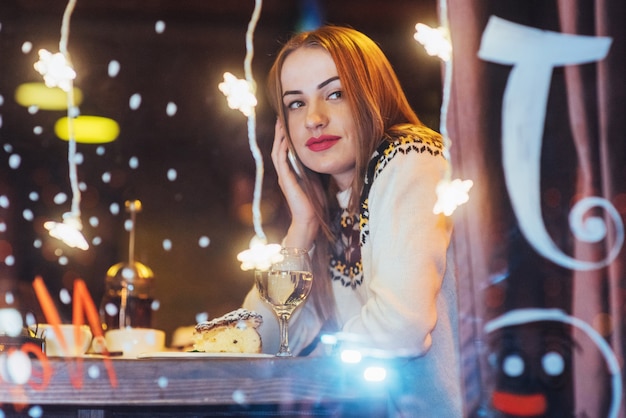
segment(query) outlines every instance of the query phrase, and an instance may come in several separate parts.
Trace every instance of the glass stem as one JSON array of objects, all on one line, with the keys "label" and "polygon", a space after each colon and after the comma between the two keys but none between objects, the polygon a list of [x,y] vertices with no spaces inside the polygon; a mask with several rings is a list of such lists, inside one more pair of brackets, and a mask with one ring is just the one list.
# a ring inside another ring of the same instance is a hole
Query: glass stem
[{"label": "glass stem", "polygon": [[293,356],[289,349],[288,344],[288,324],[290,316],[288,313],[279,313],[278,315],[280,331],[280,347],[277,356]]}]

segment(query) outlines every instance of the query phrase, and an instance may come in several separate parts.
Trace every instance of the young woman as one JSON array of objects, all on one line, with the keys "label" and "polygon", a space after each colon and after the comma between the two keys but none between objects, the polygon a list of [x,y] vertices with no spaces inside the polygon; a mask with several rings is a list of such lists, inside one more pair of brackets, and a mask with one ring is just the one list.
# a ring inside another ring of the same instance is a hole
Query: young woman
[{"label": "young woman", "polygon": [[[436,199],[435,189],[446,168],[440,136],[422,124],[410,106],[389,62],[377,45],[360,32],[345,27],[328,26],[294,36],[281,49],[269,74],[269,93],[278,117],[271,156],[292,217],[283,245],[310,249],[314,264],[314,287],[307,301],[290,321],[290,349],[302,355],[320,352],[316,339],[322,331],[339,331],[358,341],[363,347],[381,349],[411,359],[413,383],[425,402],[422,412],[437,411],[438,416],[461,416],[459,362],[457,339],[456,288],[450,256],[450,223],[444,216],[432,214]],[[243,306],[261,313],[265,319],[261,329],[264,351],[275,354],[278,346],[278,328],[274,314],[260,299],[256,289],[251,289]],[[290,160],[290,152],[295,156],[295,169]]]}]

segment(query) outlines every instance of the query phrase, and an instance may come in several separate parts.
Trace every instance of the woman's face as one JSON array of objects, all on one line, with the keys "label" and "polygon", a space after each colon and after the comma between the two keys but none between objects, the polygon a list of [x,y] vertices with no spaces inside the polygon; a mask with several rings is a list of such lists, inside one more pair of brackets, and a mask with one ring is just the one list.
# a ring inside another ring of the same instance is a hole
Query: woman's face
[{"label": "woman's face", "polygon": [[281,81],[283,93],[282,101],[286,111],[288,128],[296,152],[304,165],[315,172],[332,175],[341,191],[347,189],[351,184],[354,176],[357,152],[357,132],[353,115],[347,100],[343,95],[343,90],[334,61],[326,50],[318,47],[303,47],[294,51],[285,59],[281,73]]}]

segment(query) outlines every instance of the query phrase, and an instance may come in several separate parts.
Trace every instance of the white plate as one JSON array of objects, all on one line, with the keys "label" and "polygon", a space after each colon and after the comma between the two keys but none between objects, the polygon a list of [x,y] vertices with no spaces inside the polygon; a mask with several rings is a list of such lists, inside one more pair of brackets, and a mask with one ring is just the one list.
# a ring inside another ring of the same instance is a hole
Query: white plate
[{"label": "white plate", "polygon": [[137,356],[137,358],[144,359],[185,358],[183,359],[202,358],[263,358],[274,357],[273,355],[261,353],[218,353],[196,352],[163,351],[165,352],[142,353]]}]

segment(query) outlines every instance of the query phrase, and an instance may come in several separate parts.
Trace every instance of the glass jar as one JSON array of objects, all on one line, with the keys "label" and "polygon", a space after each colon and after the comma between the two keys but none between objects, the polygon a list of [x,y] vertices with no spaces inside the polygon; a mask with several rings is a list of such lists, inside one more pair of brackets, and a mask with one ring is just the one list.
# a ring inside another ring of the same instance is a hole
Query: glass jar
[{"label": "glass jar", "polygon": [[106,274],[105,285],[105,292],[100,307],[100,315],[104,331],[119,328],[152,328],[152,306],[154,299],[154,291],[155,285],[153,272],[149,267],[139,262],[120,262],[110,267]]}]

